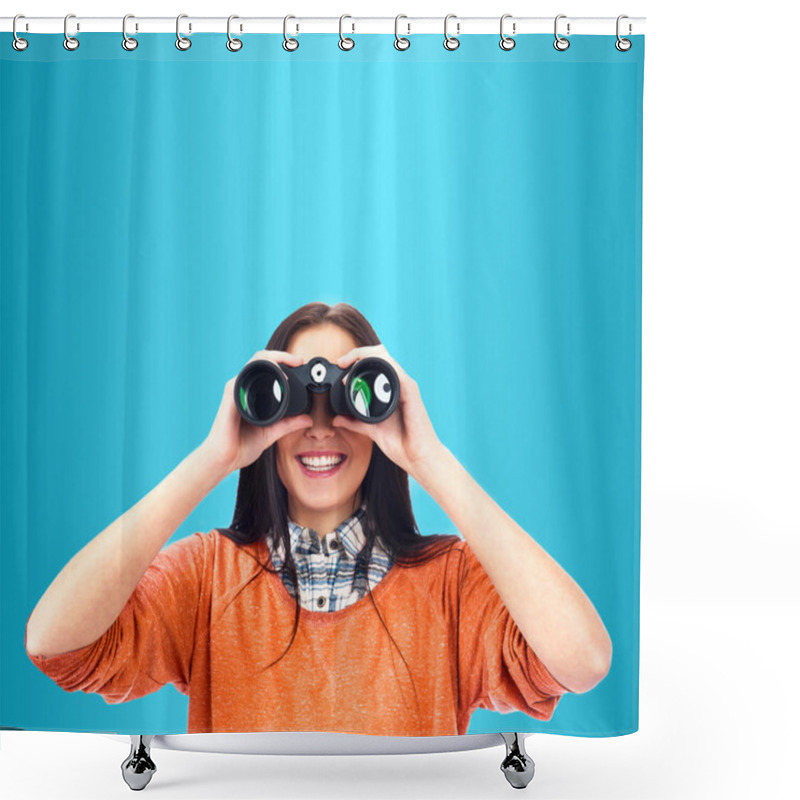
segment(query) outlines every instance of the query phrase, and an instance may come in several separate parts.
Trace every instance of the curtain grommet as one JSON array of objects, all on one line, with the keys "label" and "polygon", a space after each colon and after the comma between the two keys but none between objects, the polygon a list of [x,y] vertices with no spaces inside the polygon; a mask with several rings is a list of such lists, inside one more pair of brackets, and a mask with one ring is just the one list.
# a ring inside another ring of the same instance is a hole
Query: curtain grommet
[{"label": "curtain grommet", "polygon": [[355,46],[355,42],[352,38],[343,36],[343,22],[345,18],[353,19],[349,14],[345,14],[340,17],[339,24],[339,40],[338,45],[341,50],[346,51],[352,50]]},{"label": "curtain grommet", "polygon": [[[620,36],[620,23],[622,19],[629,19],[628,15],[621,15],[617,18],[616,25],[616,34],[617,40],[614,46],[621,52],[626,52],[630,50],[632,46],[631,40]],[[629,22],[628,29],[629,27],[628,35],[630,35],[632,31],[632,27]]]},{"label": "curtain grommet", "polygon": [[292,15],[288,15],[284,18],[283,31],[284,40],[282,44],[284,50],[288,52],[295,52],[299,47],[299,41],[295,38],[289,37],[287,33],[287,25],[289,19],[297,19]]},{"label": "curtain grommet", "polygon": [[126,28],[128,19],[135,18],[133,14],[128,14],[123,17],[122,28],[122,33],[123,37],[121,45],[126,51],[130,52],[136,50],[139,43],[136,38],[128,36]]},{"label": "curtain grommet", "polygon": [[[410,39],[405,37],[400,37],[399,32],[399,20],[402,18],[408,19],[406,15],[400,14],[395,19],[395,38],[394,47],[399,51],[405,51],[409,49],[411,45]],[[408,33],[410,33],[410,24],[407,24],[408,28]]]},{"label": "curtain grommet", "polygon": [[12,24],[12,35],[13,33],[12,45],[15,50],[19,52],[26,50],[29,44],[28,40],[18,36],[16,28],[18,19],[25,18],[23,14],[19,14],[14,16]]},{"label": "curtain grommet", "polygon": [[[75,37],[68,36],[68,20],[71,18],[76,18],[76,14],[66,14],[64,21],[64,40],[63,45],[66,50],[71,51],[77,50],[80,44],[79,40]],[[77,25],[77,31],[79,31],[79,25]]]},{"label": "curtain grommet", "polygon": [[[191,47],[192,43],[189,38],[182,36],[180,29],[180,20],[183,18],[188,18],[188,14],[179,14],[176,20],[176,40],[175,47],[181,51],[186,51]],[[191,33],[191,24],[189,27]]]},{"label": "curtain grommet", "polygon": [[243,48],[243,43],[241,39],[236,38],[231,36],[231,21],[234,19],[239,19],[238,15],[232,15],[228,17],[227,26],[227,38],[226,47],[231,52],[238,52]]},{"label": "curtain grommet", "polygon": [[448,36],[448,21],[452,18],[457,18],[457,14],[449,14],[445,17],[444,24],[444,39],[443,46],[449,51],[454,51],[458,49],[460,45],[459,39],[457,38],[460,32],[460,23],[457,23],[457,27],[456,36]]},{"label": "curtain grommet", "polygon": [[[499,45],[502,50],[507,51],[514,49],[516,42],[513,36],[506,36],[504,33],[504,23],[507,18],[512,18],[512,14],[504,14],[500,20],[500,40]],[[515,28],[515,23],[512,23],[512,29],[513,33],[516,33]]]},{"label": "curtain grommet", "polygon": [[[559,35],[558,29],[559,19],[567,19],[567,15],[560,14],[555,17],[554,26],[554,33],[555,37],[554,48],[560,52],[564,52],[569,48],[570,44],[568,39]],[[567,30],[565,31],[569,37],[571,24],[567,21]]]}]

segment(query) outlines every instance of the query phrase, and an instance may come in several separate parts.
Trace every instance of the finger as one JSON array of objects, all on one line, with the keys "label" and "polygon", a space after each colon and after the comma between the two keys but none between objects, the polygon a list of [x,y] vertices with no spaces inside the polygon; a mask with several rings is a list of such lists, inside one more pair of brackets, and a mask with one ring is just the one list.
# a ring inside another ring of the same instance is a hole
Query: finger
[{"label": "finger", "polygon": [[345,368],[354,362],[358,357],[355,350],[353,350],[336,360],[337,365],[341,368]]},{"label": "finger", "polygon": [[368,436],[370,438],[374,439],[374,425],[363,422],[344,415],[337,415],[332,420],[333,427],[339,428],[343,428],[352,432]]},{"label": "finger", "polygon": [[372,345],[355,348],[337,359],[337,364],[342,368],[348,366],[358,359],[367,355],[381,355],[388,356],[384,345]]},{"label": "finger", "polygon": [[287,432],[293,431],[310,427],[314,424],[312,418],[309,414],[303,414],[298,416],[286,417],[278,422],[275,426],[282,425]]},{"label": "finger", "polygon": [[300,354],[294,354],[283,351],[263,351],[264,354],[271,360],[281,363],[285,363],[292,366],[295,366],[303,364],[305,358]]},{"label": "finger", "polygon": [[305,414],[291,417],[286,417],[271,425],[263,427],[265,438],[271,439],[275,441],[290,433],[309,428],[313,425],[313,421],[310,415]]},{"label": "finger", "polygon": [[282,351],[278,351],[258,350],[247,363],[262,360],[268,360],[277,363],[284,363],[290,366],[298,366],[303,364],[303,356],[299,354],[293,354]]},{"label": "finger", "polygon": [[404,372],[400,376],[401,388],[399,402],[404,405],[410,402],[415,402],[417,398],[421,397],[418,383]]}]

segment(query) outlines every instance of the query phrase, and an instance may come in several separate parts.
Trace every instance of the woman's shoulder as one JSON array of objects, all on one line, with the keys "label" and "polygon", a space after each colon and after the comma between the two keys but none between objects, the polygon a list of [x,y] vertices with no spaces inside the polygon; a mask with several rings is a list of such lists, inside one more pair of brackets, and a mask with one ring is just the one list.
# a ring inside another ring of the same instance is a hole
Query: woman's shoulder
[{"label": "woman's shoulder", "polygon": [[266,549],[261,542],[245,544],[236,541],[235,537],[231,537],[229,529],[221,528],[214,528],[207,531],[196,531],[168,543],[158,555],[173,560],[196,560],[214,561],[222,558],[233,559],[248,558],[248,556],[260,556]]},{"label": "woman's shoulder", "polygon": [[259,570],[270,558],[265,544],[258,542],[251,544],[243,544],[226,535],[224,528],[213,528],[206,532],[198,531],[175,540],[162,549],[151,566],[160,571],[175,574],[194,575],[197,580],[204,584],[211,582],[217,589],[230,584],[237,584],[242,580],[251,576],[254,570]]},{"label": "woman's shoulder", "polygon": [[213,554],[213,559],[217,569],[231,570],[237,573],[243,573],[250,574],[252,569],[261,569],[264,565],[271,565],[271,555],[265,537],[261,537],[251,542],[245,541],[239,532],[230,528],[219,527],[213,529],[204,535],[207,539]]},{"label": "woman's shoulder", "polygon": [[466,589],[474,590],[479,587],[486,593],[491,585],[484,568],[473,550],[464,538],[453,535],[430,537],[437,540],[432,542],[415,558],[397,561],[401,567],[411,567],[415,572],[415,580],[431,592],[458,595]]},{"label": "woman's shoulder", "polygon": [[411,553],[407,553],[395,559],[394,566],[418,587],[422,591],[437,594],[445,589],[446,585],[453,583],[462,570],[467,542],[458,535],[429,535],[421,538],[429,540],[422,543]]},{"label": "woman's shoulder", "polygon": [[446,562],[449,556],[463,548],[464,541],[460,536],[448,534],[433,534],[419,536],[413,547],[409,546],[394,557],[394,562],[401,566],[417,568],[425,567],[435,570],[440,568],[441,563]]},{"label": "woman's shoulder", "polygon": [[151,564],[150,569],[162,572],[183,571],[191,568],[202,571],[204,566],[213,556],[213,552],[216,546],[216,538],[213,531],[208,533],[199,531],[180,537],[168,542],[158,553]]},{"label": "woman's shoulder", "polygon": [[396,560],[392,570],[395,574],[394,597],[403,596],[405,613],[408,613],[409,604],[421,614],[428,614],[429,623],[433,620],[431,614],[440,621],[442,627],[450,629],[457,623],[462,593],[474,574],[474,555],[466,540],[456,535],[432,537],[417,555]]}]

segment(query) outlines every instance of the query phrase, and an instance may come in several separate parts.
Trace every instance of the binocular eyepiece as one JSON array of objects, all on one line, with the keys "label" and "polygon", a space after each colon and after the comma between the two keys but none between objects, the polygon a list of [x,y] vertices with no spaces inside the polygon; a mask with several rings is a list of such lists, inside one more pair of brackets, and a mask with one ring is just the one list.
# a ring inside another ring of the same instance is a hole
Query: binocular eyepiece
[{"label": "binocular eyepiece", "polygon": [[358,360],[345,370],[321,357],[315,357],[305,364],[294,367],[264,359],[250,362],[238,374],[234,388],[234,397],[237,410],[248,423],[259,426],[268,426],[287,416],[293,416],[311,412],[313,394],[329,393],[329,406],[333,415],[343,414],[368,423],[377,423],[389,418],[399,403],[400,385],[397,373],[388,361],[379,357],[369,356]]}]

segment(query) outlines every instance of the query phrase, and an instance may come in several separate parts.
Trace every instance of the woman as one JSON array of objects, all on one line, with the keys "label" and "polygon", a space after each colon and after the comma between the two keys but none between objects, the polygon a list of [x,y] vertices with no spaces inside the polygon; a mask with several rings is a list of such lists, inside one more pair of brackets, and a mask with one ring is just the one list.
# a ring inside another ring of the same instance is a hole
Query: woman
[{"label": "woman", "polygon": [[[611,641],[592,604],[566,572],[480,488],[436,436],[416,384],[384,348],[367,320],[350,305],[311,303],[288,317],[254,357],[297,367],[317,355],[346,368],[365,355],[379,355],[392,363],[400,379],[399,408],[385,421],[372,425],[330,413],[327,395],[314,395],[311,412],[262,427],[247,425],[233,405],[234,378],[227,383],[217,415],[205,441],[147,495],[87,545],[63,569],[30,614],[25,646],[33,662],[65,689],[100,693],[109,702],[127,702],[171,683],[190,697],[188,732],[312,730],[391,735],[465,734],[473,709],[518,710],[548,720],[564,691],[587,692],[608,673]],[[233,470],[241,470],[232,527],[190,536],[160,549],[202,498]],[[412,475],[443,509],[464,536],[420,536],[413,518],[407,478]]]}]

